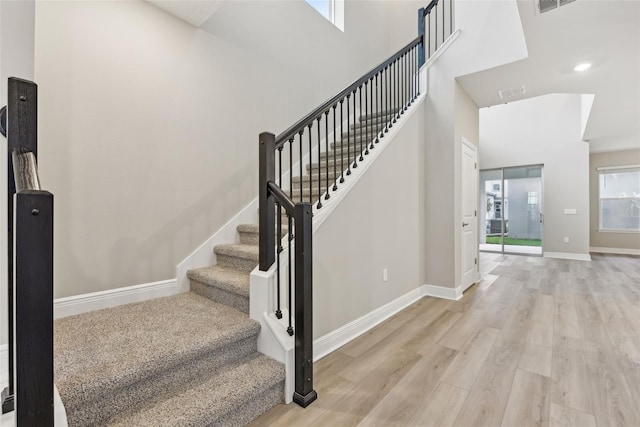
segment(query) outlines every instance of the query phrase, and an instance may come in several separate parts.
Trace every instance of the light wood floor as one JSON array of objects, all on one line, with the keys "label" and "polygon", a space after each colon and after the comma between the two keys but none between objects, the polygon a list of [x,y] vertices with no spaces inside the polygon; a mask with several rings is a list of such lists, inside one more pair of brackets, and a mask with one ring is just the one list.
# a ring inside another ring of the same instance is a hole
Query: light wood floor
[{"label": "light wood floor", "polygon": [[466,292],[459,302],[425,298],[315,364],[315,386],[320,398],[305,410],[295,405],[280,405],[253,422],[252,426],[574,426],[582,427],[640,426],[640,258],[628,256],[594,255],[591,262],[483,254],[481,258],[484,279]]}]

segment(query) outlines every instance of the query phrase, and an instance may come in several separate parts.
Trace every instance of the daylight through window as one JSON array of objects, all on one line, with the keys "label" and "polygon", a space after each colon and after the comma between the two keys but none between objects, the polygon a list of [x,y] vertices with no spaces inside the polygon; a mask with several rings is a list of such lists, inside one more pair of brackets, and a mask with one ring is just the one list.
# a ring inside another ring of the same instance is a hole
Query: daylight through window
[{"label": "daylight through window", "polygon": [[640,231],[640,165],[626,167],[610,168],[602,168],[598,170],[599,174],[599,231]]}]

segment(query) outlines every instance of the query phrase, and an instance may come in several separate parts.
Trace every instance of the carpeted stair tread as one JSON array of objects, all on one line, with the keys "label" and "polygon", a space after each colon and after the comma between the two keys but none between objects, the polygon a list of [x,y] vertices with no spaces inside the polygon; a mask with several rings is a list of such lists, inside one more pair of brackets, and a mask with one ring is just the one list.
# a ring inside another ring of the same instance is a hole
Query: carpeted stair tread
[{"label": "carpeted stair tread", "polygon": [[210,267],[200,268],[189,270],[187,273],[188,278],[210,286],[212,286],[249,298],[249,289],[250,275],[245,272],[219,266],[212,266]]},{"label": "carpeted stair tread", "polygon": [[55,356],[54,361],[56,384],[65,405],[109,395],[122,388],[170,370],[241,340],[257,336],[261,325],[238,311],[189,292],[177,295],[95,311],[56,320],[54,327]]},{"label": "carpeted stair tread", "polygon": [[214,248],[214,252],[218,255],[223,255],[245,259],[255,261],[257,265],[259,258],[259,247],[255,245],[242,244],[238,243],[232,244],[226,244],[216,245]]},{"label": "carpeted stair tread", "polygon": [[[210,378],[205,379],[192,387],[177,394],[171,394],[162,399],[155,400],[137,410],[123,413],[111,419],[106,425],[123,427],[216,426],[243,425],[259,414],[266,411],[283,399],[280,385],[284,380],[285,373],[283,365],[263,355],[259,355],[229,368]],[[272,389],[277,386],[277,397],[260,400],[266,390]],[[261,406],[256,414],[247,413],[247,406]]]}]

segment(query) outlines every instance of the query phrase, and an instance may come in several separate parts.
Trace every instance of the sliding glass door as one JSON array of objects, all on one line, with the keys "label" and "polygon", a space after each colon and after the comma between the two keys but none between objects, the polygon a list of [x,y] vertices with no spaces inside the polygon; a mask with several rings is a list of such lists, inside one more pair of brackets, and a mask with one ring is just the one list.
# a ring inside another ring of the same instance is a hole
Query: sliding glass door
[{"label": "sliding glass door", "polygon": [[542,175],[543,169],[542,165],[504,168],[480,171],[480,224],[484,224],[480,230],[480,251],[537,255],[542,255],[542,232],[543,220]]}]

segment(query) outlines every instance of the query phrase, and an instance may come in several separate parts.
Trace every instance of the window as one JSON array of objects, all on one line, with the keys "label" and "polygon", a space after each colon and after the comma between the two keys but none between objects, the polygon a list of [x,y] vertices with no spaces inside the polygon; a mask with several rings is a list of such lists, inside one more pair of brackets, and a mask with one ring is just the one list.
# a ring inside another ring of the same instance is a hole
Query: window
[{"label": "window", "polygon": [[304,0],[323,16],[342,31],[344,31],[344,0]]},{"label": "window", "polygon": [[528,205],[537,205],[537,192],[528,192]]},{"label": "window", "polygon": [[599,231],[605,231],[640,232],[640,165],[623,167],[607,168],[599,168]]}]

